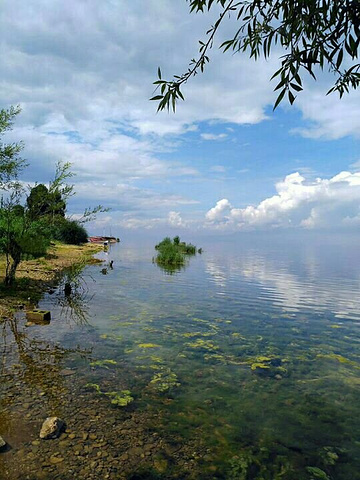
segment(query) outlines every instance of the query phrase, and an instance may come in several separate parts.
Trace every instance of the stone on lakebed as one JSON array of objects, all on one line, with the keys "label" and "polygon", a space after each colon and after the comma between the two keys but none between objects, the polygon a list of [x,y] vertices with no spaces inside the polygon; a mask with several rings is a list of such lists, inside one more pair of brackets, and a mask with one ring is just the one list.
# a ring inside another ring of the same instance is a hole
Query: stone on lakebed
[{"label": "stone on lakebed", "polygon": [[4,449],[5,448],[7,444],[5,440],[0,436],[0,451]]},{"label": "stone on lakebed", "polygon": [[40,437],[42,439],[54,439],[58,437],[65,426],[65,422],[59,418],[57,417],[48,417],[43,423],[42,428],[41,426]]}]

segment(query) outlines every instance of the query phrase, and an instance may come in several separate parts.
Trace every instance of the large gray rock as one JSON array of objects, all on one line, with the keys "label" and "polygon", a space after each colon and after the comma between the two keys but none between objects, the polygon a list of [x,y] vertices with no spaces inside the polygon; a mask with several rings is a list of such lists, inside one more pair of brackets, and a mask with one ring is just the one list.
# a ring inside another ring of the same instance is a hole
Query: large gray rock
[{"label": "large gray rock", "polygon": [[4,439],[0,436],[0,450],[4,449],[6,447],[6,443]]},{"label": "large gray rock", "polygon": [[48,417],[44,422],[41,429],[40,434],[40,438],[43,439],[53,439],[57,438],[60,434],[65,425],[64,421],[57,417]]}]

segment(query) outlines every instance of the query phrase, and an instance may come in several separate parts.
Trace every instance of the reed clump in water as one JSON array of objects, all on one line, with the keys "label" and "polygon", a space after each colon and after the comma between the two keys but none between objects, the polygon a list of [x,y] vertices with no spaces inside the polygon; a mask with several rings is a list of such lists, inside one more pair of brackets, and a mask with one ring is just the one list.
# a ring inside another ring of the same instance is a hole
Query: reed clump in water
[{"label": "reed clump in water", "polygon": [[169,237],[165,237],[160,243],[155,246],[155,249],[159,252],[155,260],[157,264],[165,266],[180,266],[186,264],[186,255],[195,255],[197,250],[195,246],[190,243],[188,244],[180,241],[180,236],[175,236],[172,241]]}]

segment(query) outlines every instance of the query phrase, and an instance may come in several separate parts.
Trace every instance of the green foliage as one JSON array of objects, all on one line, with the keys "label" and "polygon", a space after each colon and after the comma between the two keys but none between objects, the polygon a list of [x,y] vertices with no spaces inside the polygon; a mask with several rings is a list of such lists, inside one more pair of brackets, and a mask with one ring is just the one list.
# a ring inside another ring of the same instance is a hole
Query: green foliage
[{"label": "green foliage", "polygon": [[[72,178],[75,174],[71,172],[71,168],[72,164],[69,162],[62,163],[64,162],[59,161],[56,166],[56,169],[54,178],[49,184],[49,194],[53,195],[52,212],[53,214],[62,207],[62,202],[66,203],[69,198],[75,194],[74,189],[74,185],[66,183],[67,179]],[[58,202],[55,200],[58,199]]]},{"label": "green foliage", "polygon": [[16,184],[16,180],[19,173],[26,165],[24,160],[20,156],[23,146],[22,142],[10,143],[2,143],[2,137],[5,132],[11,130],[15,117],[19,114],[21,110],[19,106],[15,107],[12,106],[8,109],[1,109],[0,112],[0,189],[12,189]]},{"label": "green foliage", "polygon": [[54,223],[54,217],[56,216],[65,217],[66,204],[65,200],[62,198],[61,193],[57,190],[50,192],[48,188],[43,184],[38,184],[31,189],[26,201],[30,218],[37,219],[45,215],[51,215],[50,220]]},{"label": "green foliage", "polygon": [[[160,250],[170,245],[172,245],[172,241],[171,241],[170,237],[165,237],[160,243],[155,246],[156,251],[157,250]],[[180,241],[179,237],[174,237],[177,239]]]},{"label": "green foliage", "polygon": [[167,266],[180,266],[185,264],[186,260],[185,255],[192,255],[196,254],[196,247],[191,244],[186,244],[185,242],[181,242],[179,236],[175,236],[173,240],[170,239],[170,237],[165,237],[160,243],[155,246],[155,249],[159,252],[156,258],[156,262],[160,265]]},{"label": "green foliage", "polygon": [[179,246],[179,250],[183,253],[187,255],[195,255],[196,253],[196,248],[194,245],[190,244],[186,244],[185,242],[181,242],[178,246]]},{"label": "green foliage", "polygon": [[184,255],[180,252],[176,246],[172,245],[166,245],[161,248],[158,255],[157,254],[156,261],[157,263],[163,265],[182,265],[185,263],[185,259]]},{"label": "green foliage", "polygon": [[[53,239],[68,244],[78,245],[87,242],[88,234],[84,227],[77,221],[65,218],[65,214],[68,200],[70,196],[74,195],[74,186],[66,183],[67,179],[75,176],[70,170],[72,164],[58,162],[54,178],[47,187],[43,184],[36,185],[32,188],[26,201],[29,218],[33,220],[40,220],[44,223],[51,225],[51,235]],[[99,206],[91,212],[92,218],[99,210]],[[90,212],[86,210],[85,215]]]},{"label": "green foliage", "polygon": [[212,48],[216,34],[226,17],[233,17],[238,24],[232,37],[222,43],[220,47],[225,53],[228,49],[236,53],[248,53],[250,58],[269,57],[273,48],[279,45],[285,51],[281,59],[281,67],[274,74],[272,78],[279,78],[275,90],[280,92],[273,108],[276,108],[286,95],[291,104],[295,101],[297,93],[304,90],[301,77],[304,72],[316,79],[315,74],[317,70],[326,68],[336,76],[335,84],[328,93],[337,91],[341,97],[352,88],[356,89],[360,84],[360,64],[356,62],[360,41],[360,4],[358,0],[343,1],[303,0],[290,1],[284,0],[189,0],[190,12],[203,12],[217,5],[221,6],[221,13],[216,21],[207,32],[207,41],[199,41],[199,57],[192,59],[186,72],[181,75],[175,75],[172,81],[163,80],[160,67],[158,70],[158,79],[154,83],[159,93],[150,99],[158,102],[158,111],[166,109],[175,111],[178,99],[184,100],[181,88],[190,78],[203,71],[209,60],[208,51]]},{"label": "green foliage", "polygon": [[5,284],[10,285],[14,282],[17,266],[24,257],[35,257],[44,255],[50,243],[50,231],[47,225],[39,221],[34,221],[30,219],[25,208],[19,204],[19,193],[16,192],[11,194],[7,200],[2,200],[0,206],[0,251],[6,255],[6,269]]},{"label": "green foliage", "polygon": [[78,221],[80,223],[86,223],[95,220],[98,213],[103,213],[107,212],[111,209],[110,208],[106,208],[101,205],[97,205],[96,207],[92,208],[91,207],[85,208],[85,210],[82,216]]},{"label": "green foliage", "polygon": [[87,242],[88,236],[86,229],[76,221],[65,218],[57,218],[52,229],[52,235],[53,239],[60,241],[66,244],[80,245]]}]

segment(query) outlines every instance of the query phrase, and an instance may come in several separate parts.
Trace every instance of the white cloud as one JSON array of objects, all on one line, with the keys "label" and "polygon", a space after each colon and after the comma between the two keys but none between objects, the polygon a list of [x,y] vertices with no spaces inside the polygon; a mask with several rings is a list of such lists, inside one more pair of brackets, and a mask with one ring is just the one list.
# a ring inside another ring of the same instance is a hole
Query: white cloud
[{"label": "white cloud", "polygon": [[168,231],[169,227],[174,228],[185,228],[189,225],[182,218],[180,213],[175,211],[169,211],[167,216],[149,217],[145,218],[141,216],[136,216],[126,212],[124,215],[117,215],[110,217],[100,218],[90,224],[97,229],[111,226],[112,228],[120,227],[121,229],[132,230],[152,230],[156,229],[162,232]]},{"label": "white cloud", "polygon": [[[38,126],[51,123],[56,130],[65,126],[87,140],[86,133],[92,138],[108,128],[109,121],[130,127],[142,134],[156,133],[162,135],[168,133],[179,134],[192,129],[195,122],[214,120],[244,124],[255,124],[267,118],[265,108],[276,99],[269,80],[279,63],[278,51],[274,51],[269,61],[260,60],[255,62],[242,55],[221,54],[217,46],[231,35],[235,26],[233,21],[225,22],[210,53],[211,61],[204,74],[192,79],[184,90],[186,102],[181,104],[176,115],[161,114],[155,115],[156,105],[148,100],[152,94],[152,85],[158,64],[163,67],[163,74],[168,77],[186,70],[188,60],[195,55],[198,41],[213,20],[213,15],[189,15],[187,2],[170,2],[163,0],[125,0],[98,2],[94,0],[79,3],[76,7],[67,0],[30,0],[25,3],[21,0],[3,3],[0,24],[2,35],[2,48],[6,55],[1,66],[2,87],[0,94],[0,101],[2,105],[22,103],[24,110],[24,122]],[[298,96],[296,106],[302,110],[304,117],[314,123],[314,128],[300,130],[303,135],[337,137],[359,133],[359,92],[346,96],[339,102],[334,94],[326,97],[324,93],[333,80],[333,76],[319,75],[319,83],[306,85],[306,91]],[[214,135],[210,132],[202,137],[209,140],[222,139],[224,134]],[[57,118],[52,120],[55,111]]]},{"label": "white cloud", "polygon": [[200,135],[202,139],[207,140],[215,141],[224,140],[228,135],[224,133],[219,134],[203,133]]},{"label": "white cloud", "polygon": [[211,209],[206,214],[206,221],[224,228],[243,229],[269,227],[290,227],[319,228],[324,227],[328,228],[346,226],[357,223],[360,216],[360,172],[352,173],[344,171],[330,179],[324,179],[318,178],[314,181],[308,182],[297,172],[286,176],[284,180],[276,184],[277,194],[260,202],[257,206],[248,206],[244,208],[233,208],[228,199],[222,199]]},{"label": "white cloud", "polygon": [[228,218],[229,217],[225,214],[230,214],[232,210],[232,207],[230,203],[227,199],[222,199],[216,203],[216,206],[210,209],[206,214],[206,219],[211,222],[221,221]]},{"label": "white cloud", "polygon": [[[74,2],[59,0],[14,0],[2,3],[0,16],[1,50],[6,53],[0,67],[1,73],[0,105],[19,104],[24,108],[11,135],[14,140],[23,139],[26,146],[24,155],[32,164],[24,181],[48,181],[53,174],[56,160],[71,161],[77,174],[75,180],[80,200],[110,204],[115,209],[132,211],[132,226],[150,220],[135,217],[134,211],[153,209],[153,225],[160,221],[158,216],[163,214],[163,222],[168,222],[168,211],[195,200],[175,193],[155,193],[157,187],[171,181],[171,189],[177,191],[182,177],[201,176],[196,168],[183,163],[183,152],[179,153],[180,162],[171,160],[165,154],[180,150],[177,135],[195,131],[202,122],[248,124],[255,124],[268,119],[266,109],[275,99],[269,79],[280,63],[275,52],[269,61],[255,62],[242,55],[222,54],[216,47],[231,33],[233,24],[225,24],[211,53],[211,61],[204,74],[193,78],[184,88],[186,101],[180,104],[176,115],[156,112],[155,102],[150,102],[157,66],[161,64],[164,78],[186,70],[188,60],[196,54],[198,41],[213,19],[207,15],[188,15],[188,2],[170,2],[166,0],[107,0],[100,2],[93,0]],[[306,136],[335,138],[360,132],[359,93],[344,97],[339,103],[334,96],[324,97],[325,86],[317,84],[298,97],[296,104],[313,126],[297,131]],[[230,205],[211,213],[208,222],[218,221],[222,214],[229,217],[227,223],[237,225],[236,212]],[[219,134],[208,132],[200,135],[203,140],[215,141],[233,137],[233,126],[223,125]],[[324,214],[318,209],[302,219],[309,226]],[[354,223],[357,215],[350,213],[346,223]],[[222,166],[213,166],[210,171],[221,173]],[[141,188],[135,189],[136,182],[141,183]],[[247,217],[243,223],[252,224]]]},{"label": "white cloud", "polygon": [[186,226],[186,224],[181,217],[180,212],[170,211],[168,217],[168,221],[171,226],[178,227],[182,227]]},{"label": "white cloud", "polygon": [[360,90],[352,91],[347,96],[346,94],[340,99],[336,92],[326,97],[324,93],[331,85],[320,85],[309,87],[304,95],[299,95],[297,101],[297,107],[301,109],[304,119],[309,121],[310,125],[306,127],[300,127],[293,129],[293,133],[298,133],[305,137],[312,138],[338,139],[349,135],[360,136]]}]

